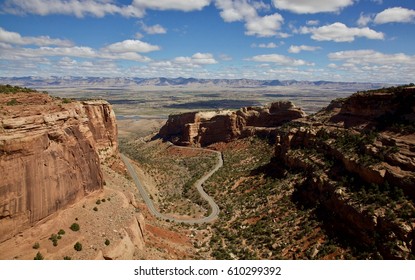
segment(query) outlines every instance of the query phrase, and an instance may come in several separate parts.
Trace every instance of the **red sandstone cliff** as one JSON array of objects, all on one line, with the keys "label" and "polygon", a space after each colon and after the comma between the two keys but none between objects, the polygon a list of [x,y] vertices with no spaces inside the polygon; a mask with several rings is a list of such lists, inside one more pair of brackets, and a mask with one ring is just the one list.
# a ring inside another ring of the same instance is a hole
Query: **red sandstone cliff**
[{"label": "red sandstone cliff", "polygon": [[399,88],[388,91],[357,93],[346,99],[332,102],[329,106],[307,120],[295,122],[278,132],[275,153],[275,159],[288,169],[294,169],[303,174],[303,180],[295,184],[295,196],[303,203],[322,209],[323,216],[328,220],[329,228],[334,228],[344,235],[351,237],[360,245],[378,249],[383,258],[394,259],[406,259],[415,254],[415,172],[415,88]]},{"label": "red sandstone cliff", "polygon": [[91,192],[103,189],[103,178],[99,161],[117,153],[117,131],[114,112],[109,104],[104,101],[91,101],[79,102],[55,99],[45,94],[35,93],[0,94],[0,208],[0,242],[11,237],[20,231],[64,207],[70,205]]},{"label": "red sandstone cliff", "polygon": [[291,120],[305,117],[307,115],[299,108],[294,106],[294,104],[288,101],[274,102],[270,106],[262,107],[244,107],[237,111],[225,111],[193,112],[175,115],[171,115],[166,123],[160,130],[159,135],[163,138],[179,145],[204,146],[217,142],[228,142],[239,138],[257,134],[263,134],[267,135],[275,133],[275,128]]}]

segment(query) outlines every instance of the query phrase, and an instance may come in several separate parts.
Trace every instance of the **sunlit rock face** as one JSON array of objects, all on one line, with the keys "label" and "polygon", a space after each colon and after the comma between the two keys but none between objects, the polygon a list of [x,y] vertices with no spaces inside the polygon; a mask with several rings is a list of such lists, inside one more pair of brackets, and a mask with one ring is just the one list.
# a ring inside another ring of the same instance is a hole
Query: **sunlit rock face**
[{"label": "sunlit rock face", "polygon": [[[0,119],[0,242],[13,236],[19,232],[59,210],[74,203],[90,193],[102,190],[104,181],[100,166],[100,161],[117,153],[117,132],[114,112],[109,104],[105,101],[93,101],[79,102],[52,98],[46,94],[34,93],[0,94],[1,113]],[[8,105],[12,99],[16,100],[12,105]]]},{"label": "sunlit rock face", "polygon": [[202,146],[206,146],[218,142],[228,142],[240,138],[257,134],[264,135],[269,135],[275,132],[275,128],[289,121],[305,117],[306,113],[292,103],[293,102],[286,101],[272,103],[270,106],[260,107],[244,107],[237,111],[224,110],[220,111],[194,112],[175,115],[171,115],[164,126],[160,130],[159,135],[163,138],[179,145]]}]

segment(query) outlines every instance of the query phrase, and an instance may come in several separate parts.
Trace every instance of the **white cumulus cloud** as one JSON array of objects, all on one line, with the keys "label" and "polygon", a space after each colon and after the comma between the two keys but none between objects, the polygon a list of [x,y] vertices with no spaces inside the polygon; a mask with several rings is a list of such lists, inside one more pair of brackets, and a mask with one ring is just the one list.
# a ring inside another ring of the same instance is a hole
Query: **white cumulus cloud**
[{"label": "white cumulus cloud", "polygon": [[389,8],[379,13],[375,16],[374,21],[377,24],[382,24],[394,22],[402,23],[415,22],[415,10],[399,7],[395,7],[393,8]]},{"label": "white cumulus cloud", "polygon": [[246,30],[245,34],[250,35],[255,35],[259,37],[268,37],[277,35],[277,30],[279,30],[280,29],[283,22],[283,17],[279,14],[272,14],[274,15],[269,15],[262,17],[258,17],[248,20],[245,24]]},{"label": "white cumulus cloud", "polygon": [[277,48],[279,46],[273,42],[269,42],[271,43],[264,43],[256,44],[254,42],[251,46],[251,47],[256,48],[256,47],[259,48],[269,48],[269,49],[273,48]]},{"label": "white cumulus cloud", "polygon": [[404,53],[386,54],[373,50],[362,50],[342,51],[330,53],[328,56],[330,60],[343,60],[349,63],[356,64],[378,64],[382,65],[387,64],[410,64],[415,65],[415,56],[410,56]]},{"label": "white cumulus cloud", "polygon": [[20,35],[19,33],[8,31],[0,27],[0,42],[11,44],[22,45],[27,45],[48,46],[52,45],[64,47],[70,46],[74,45],[70,41],[66,40],[56,39],[50,38],[49,36],[29,37],[25,37]]},{"label": "white cumulus cloud", "polygon": [[33,14],[45,16],[46,15],[55,14],[72,15],[81,18],[87,16],[103,17],[109,14],[118,14],[125,17],[133,17],[140,18],[144,16],[146,9],[163,10],[172,10],[189,11],[200,10],[209,5],[212,0],[134,0],[128,5],[117,4],[116,1],[108,0],[6,0],[2,6],[4,12],[14,14]]},{"label": "white cumulus cloud", "polygon": [[320,21],[319,23],[319,20],[309,20],[305,23],[308,25],[315,26],[315,25],[319,25]]},{"label": "white cumulus cloud", "polygon": [[226,23],[227,22],[242,21],[246,19],[254,18],[258,16],[257,11],[254,6],[250,4],[247,0],[216,0],[216,7],[221,10],[220,14]]},{"label": "white cumulus cloud", "polygon": [[46,15],[55,14],[72,15],[81,18],[87,16],[103,17],[108,14],[119,14],[125,17],[142,17],[146,11],[142,8],[131,5],[116,5],[110,1],[102,0],[24,0],[6,0],[3,6],[3,11],[13,14],[33,14],[45,16]]},{"label": "white cumulus cloud", "polygon": [[300,53],[302,51],[315,51],[322,48],[315,46],[300,45],[300,46],[295,45],[291,45],[289,49],[288,50],[289,53]]},{"label": "white cumulus cloud", "polygon": [[353,42],[356,37],[365,37],[369,39],[384,40],[384,35],[382,32],[378,32],[367,27],[361,28],[347,27],[345,24],[338,22],[332,24],[319,27],[304,27],[300,28],[300,33],[305,34],[312,33],[311,38],[318,41],[324,41],[347,42]]},{"label": "white cumulus cloud", "polygon": [[403,53],[384,53],[370,49],[365,49],[361,50],[352,50],[329,53],[328,57],[331,60],[337,62],[336,64],[332,63],[328,66],[337,71],[342,71],[342,75],[344,78],[356,81],[376,81],[383,82],[406,83],[413,80],[413,74],[415,71],[415,55],[410,55]]},{"label": "white cumulus cloud", "polygon": [[173,62],[181,64],[187,64],[191,66],[199,65],[203,65],[216,64],[217,62],[213,55],[209,53],[196,53],[190,57],[186,57],[182,56],[180,57],[176,57],[173,61]]},{"label": "white cumulus cloud", "polygon": [[148,44],[150,43],[143,42],[139,40],[125,40],[121,42],[114,43],[106,47],[105,49],[110,51],[113,52],[120,53],[131,52],[146,53],[148,52],[160,50],[159,46]]},{"label": "white cumulus cloud", "polygon": [[[117,42],[100,49],[96,49],[85,46],[73,46],[72,43],[64,40],[50,38],[45,36],[37,37],[26,37],[22,36],[18,33],[10,32],[0,28],[0,59],[15,61],[19,61],[28,59],[34,61],[48,57],[70,57],[113,60],[113,61],[122,60],[128,60],[140,62],[149,62],[151,59],[140,54],[158,50],[161,47],[137,40],[126,40],[121,42]],[[32,47],[21,47],[21,45],[28,45]],[[31,46],[36,44],[38,47]]]},{"label": "white cumulus cloud", "polygon": [[357,22],[358,25],[362,27],[362,26],[366,26],[373,20],[372,15],[366,15],[362,13],[361,13],[359,18]]},{"label": "white cumulus cloud", "polygon": [[279,35],[279,31],[284,20],[280,14],[276,13],[268,15],[262,16],[258,15],[258,10],[263,9],[264,5],[259,5],[254,2],[247,0],[216,0],[215,4],[217,8],[221,10],[220,14],[225,22],[230,22],[241,21],[245,22],[245,26],[246,30],[245,34],[254,36],[263,37],[267,37]]},{"label": "white cumulus cloud", "polygon": [[260,62],[266,62],[273,63],[278,65],[287,66],[299,66],[312,65],[314,64],[304,61],[305,60],[296,59],[282,55],[278,54],[265,54],[263,55],[258,55],[248,59],[249,61]]},{"label": "white cumulus cloud", "polygon": [[154,25],[150,26],[148,26],[142,22],[140,22],[142,30],[148,34],[163,34],[167,33],[167,31],[164,27],[159,24]]},{"label": "white cumulus cloud", "polygon": [[175,10],[186,11],[201,10],[210,4],[211,0],[134,0],[132,4],[133,6],[138,7],[145,9],[166,10]]},{"label": "white cumulus cloud", "polygon": [[301,14],[310,14],[324,12],[337,12],[346,7],[354,4],[354,0],[273,0],[274,6],[279,9],[286,10],[296,13]]}]

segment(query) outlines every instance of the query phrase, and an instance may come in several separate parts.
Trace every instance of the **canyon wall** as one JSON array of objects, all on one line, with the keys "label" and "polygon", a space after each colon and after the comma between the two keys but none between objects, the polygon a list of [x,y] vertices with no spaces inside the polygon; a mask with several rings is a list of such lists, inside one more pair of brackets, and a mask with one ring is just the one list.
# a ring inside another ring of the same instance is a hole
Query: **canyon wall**
[{"label": "canyon wall", "polygon": [[255,135],[271,136],[277,132],[275,128],[289,121],[307,116],[300,108],[294,106],[293,102],[285,101],[280,101],[264,107],[244,107],[237,111],[232,111],[228,110],[224,111],[193,112],[175,115],[170,115],[166,123],[160,130],[159,135],[164,139],[172,142],[177,145],[206,146],[216,142],[228,142],[240,138]]},{"label": "canyon wall", "polygon": [[289,170],[295,170],[303,175],[294,185],[294,198],[307,205],[320,209],[321,216],[326,220],[328,228],[336,230],[339,234],[366,248],[376,248],[381,257],[389,259],[406,259],[415,254],[415,210],[413,201],[415,201],[415,88],[404,88],[390,92],[375,92],[357,93],[346,99],[333,101],[329,106],[310,118],[299,122],[295,121],[285,128],[278,131],[275,150],[275,160]]},{"label": "canyon wall", "polygon": [[0,175],[0,242],[5,240],[62,208],[69,206],[90,193],[102,190],[104,182],[100,166],[100,161],[117,153],[117,131],[114,112],[109,104],[105,101],[92,101],[78,102],[65,99],[55,99],[45,94],[35,93],[0,94]]}]

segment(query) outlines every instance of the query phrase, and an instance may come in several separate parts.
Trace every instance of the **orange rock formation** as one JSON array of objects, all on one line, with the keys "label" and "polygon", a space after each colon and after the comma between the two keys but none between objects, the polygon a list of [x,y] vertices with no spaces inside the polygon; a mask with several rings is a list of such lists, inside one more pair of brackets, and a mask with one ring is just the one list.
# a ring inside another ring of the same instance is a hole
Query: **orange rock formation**
[{"label": "orange rock formation", "polygon": [[45,94],[35,93],[0,94],[1,115],[0,119],[0,242],[9,238],[38,221],[59,210],[70,205],[91,192],[103,189],[103,178],[100,166],[100,161],[117,153],[117,131],[114,112],[109,104],[105,101],[91,101],[79,102],[59,99],[55,99]]},{"label": "orange rock formation", "polygon": [[295,107],[293,103],[288,101],[280,101],[265,107],[244,107],[237,111],[225,111],[193,112],[175,115],[171,115],[166,123],[160,130],[159,135],[163,138],[179,145],[204,146],[217,142],[228,142],[240,138],[252,135],[259,134],[269,135],[275,133],[275,127],[279,126],[291,120],[307,116],[300,108]]}]

